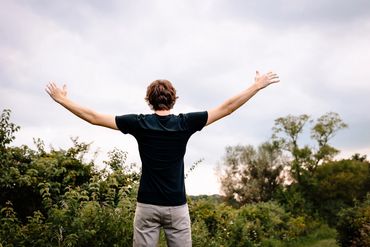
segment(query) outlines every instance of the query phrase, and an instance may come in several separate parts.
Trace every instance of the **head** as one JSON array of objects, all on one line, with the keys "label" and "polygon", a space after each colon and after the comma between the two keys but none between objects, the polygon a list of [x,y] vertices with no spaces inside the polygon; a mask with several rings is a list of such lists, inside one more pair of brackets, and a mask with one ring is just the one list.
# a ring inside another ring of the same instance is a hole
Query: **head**
[{"label": "head", "polygon": [[168,110],[172,109],[178,97],[176,95],[176,91],[171,82],[167,80],[163,79],[159,80],[156,80],[151,83],[147,88],[146,96],[145,99],[151,108],[151,109],[155,111],[160,110]]}]

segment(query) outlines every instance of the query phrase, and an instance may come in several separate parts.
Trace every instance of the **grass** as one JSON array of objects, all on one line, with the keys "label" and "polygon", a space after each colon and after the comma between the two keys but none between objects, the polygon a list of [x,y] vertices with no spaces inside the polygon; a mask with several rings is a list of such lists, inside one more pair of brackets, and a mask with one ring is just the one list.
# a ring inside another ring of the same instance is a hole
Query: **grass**
[{"label": "grass", "polygon": [[338,247],[338,246],[335,239],[324,239],[326,240],[321,240],[315,243],[315,244],[309,245],[306,247],[310,246],[308,247]]},{"label": "grass", "polygon": [[[331,228],[326,225],[322,225],[322,226],[314,231],[308,235],[300,238],[288,243],[277,240],[269,240],[268,242],[269,244],[265,243],[266,245],[262,244],[262,246],[286,247],[340,247],[336,242],[336,237],[337,233],[336,230]],[[157,247],[167,247],[163,230],[161,230],[160,241]]]},{"label": "grass", "polygon": [[289,247],[338,247],[338,245],[336,242],[336,233],[335,229],[329,228],[328,226],[324,225],[319,228],[310,234],[306,236],[299,239],[293,243],[289,244]]}]

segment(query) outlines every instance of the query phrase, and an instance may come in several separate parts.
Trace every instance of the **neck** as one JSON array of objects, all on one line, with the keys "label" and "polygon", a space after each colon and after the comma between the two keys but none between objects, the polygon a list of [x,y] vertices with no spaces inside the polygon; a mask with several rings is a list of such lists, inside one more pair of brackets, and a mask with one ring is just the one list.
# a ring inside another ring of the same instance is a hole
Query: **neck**
[{"label": "neck", "polygon": [[156,114],[160,116],[165,116],[170,114],[170,110],[159,110],[155,111],[155,113]]}]

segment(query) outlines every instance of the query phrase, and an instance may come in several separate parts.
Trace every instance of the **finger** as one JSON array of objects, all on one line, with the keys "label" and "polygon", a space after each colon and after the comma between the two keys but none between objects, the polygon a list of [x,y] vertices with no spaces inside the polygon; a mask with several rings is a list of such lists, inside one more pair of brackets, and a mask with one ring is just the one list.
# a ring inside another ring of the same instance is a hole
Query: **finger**
[{"label": "finger", "polygon": [[67,85],[65,83],[63,86],[63,90],[66,91],[67,89]]},{"label": "finger", "polygon": [[281,81],[279,80],[274,80],[270,81],[270,83],[277,83]]},{"label": "finger", "polygon": [[53,90],[53,83],[50,81],[48,84],[48,88],[51,90]]},{"label": "finger", "polygon": [[47,87],[49,91],[51,94],[57,90],[57,87],[55,83],[54,82],[50,82]]},{"label": "finger", "polygon": [[52,81],[49,82],[49,86],[51,89],[55,89],[57,87],[55,83]]},{"label": "finger", "polygon": [[51,85],[53,84],[49,84],[47,87],[47,89],[50,95],[51,94],[52,94],[54,90],[53,86]]},{"label": "finger", "polygon": [[258,72],[256,69],[256,76],[260,76],[259,70]]},{"label": "finger", "polygon": [[49,87],[49,85],[47,85],[47,88],[46,86],[45,90],[49,95],[51,95],[51,91]]},{"label": "finger", "polygon": [[51,92],[47,89],[45,89],[46,93],[49,93],[47,94],[51,95]]}]

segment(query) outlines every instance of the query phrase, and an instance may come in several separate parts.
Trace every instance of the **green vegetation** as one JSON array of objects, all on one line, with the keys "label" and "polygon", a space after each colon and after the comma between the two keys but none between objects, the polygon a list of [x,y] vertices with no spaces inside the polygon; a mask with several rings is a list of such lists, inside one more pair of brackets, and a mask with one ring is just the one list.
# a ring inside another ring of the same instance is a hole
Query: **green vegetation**
[{"label": "green vegetation", "polygon": [[339,216],[339,221],[336,228],[337,228],[339,237],[338,239],[341,246],[370,246],[370,196],[368,193],[366,200],[358,204],[351,208],[344,208],[340,211]]},{"label": "green vegetation", "polygon": [[[221,179],[225,196],[190,196],[188,199],[192,224],[193,246],[205,247],[210,246],[272,246],[299,246],[370,246],[370,165],[365,156],[355,154],[352,159],[336,161],[332,159],[337,150],[329,145],[329,141],[337,131],[346,126],[336,113],[328,113],[314,122],[307,115],[282,117],[276,120],[272,139],[256,148],[250,145],[231,147],[227,147]],[[140,175],[136,166],[126,164],[126,153],[116,148],[109,153],[104,169],[98,170],[93,160],[87,161],[87,155],[90,145],[73,138],[71,147],[65,150],[46,149],[41,140],[35,140],[36,150],[26,146],[15,147],[10,146],[19,127],[10,122],[10,110],[4,110],[1,115],[0,132],[0,247],[27,246],[132,246],[132,226],[136,202],[136,193]],[[298,140],[307,123],[313,123],[311,138],[318,144],[314,147],[298,145]],[[164,236],[162,232],[159,246],[166,246]]]}]

